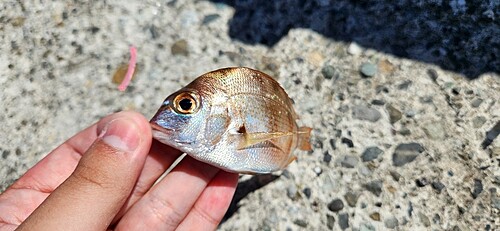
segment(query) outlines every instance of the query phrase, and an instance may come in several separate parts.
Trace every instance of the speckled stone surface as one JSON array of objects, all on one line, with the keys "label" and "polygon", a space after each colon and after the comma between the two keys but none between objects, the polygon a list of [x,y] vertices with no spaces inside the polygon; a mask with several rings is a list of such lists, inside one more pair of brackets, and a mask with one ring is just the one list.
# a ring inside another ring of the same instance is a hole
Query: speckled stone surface
[{"label": "speckled stone surface", "polygon": [[[372,34],[351,41],[335,39],[314,21],[314,6],[307,5],[299,12],[307,15],[308,24],[296,23],[288,28],[271,44],[249,37],[245,40],[234,35],[235,23],[247,14],[246,10],[259,1],[179,1],[92,1],[92,4],[57,1],[46,3],[7,0],[0,2],[0,140],[0,189],[3,190],[60,143],[105,115],[122,110],[136,110],[151,117],[166,96],[205,72],[226,66],[246,66],[261,70],[275,77],[288,92],[304,125],[314,128],[312,140],[314,151],[297,153],[298,159],[284,171],[271,175],[241,177],[236,206],[232,208],[219,230],[500,230],[500,114],[500,78],[498,74],[498,3],[472,5],[475,1],[429,1],[446,6],[434,14],[455,14],[459,21],[449,28],[461,27],[464,14],[471,21],[466,23],[473,31],[475,22],[488,30],[477,36],[465,35],[464,53],[459,53],[460,41],[449,41],[452,45],[439,41],[430,47],[439,53],[437,57],[418,59],[417,54],[427,54],[418,43],[405,51],[408,55],[393,53],[367,42]],[[111,79],[117,69],[128,62],[128,45],[135,45],[138,49],[138,66],[135,78],[126,92],[119,92]],[[346,4],[341,9],[363,12],[365,5]],[[399,7],[414,4],[417,11],[433,6],[415,3],[398,3]],[[332,6],[328,1],[312,1],[318,8]],[[397,38],[388,37],[388,47],[399,47]],[[442,54],[452,60],[452,64],[440,62]],[[437,43],[452,57],[440,53]],[[471,57],[462,63],[465,67],[455,64],[464,58]],[[398,12],[398,6],[386,9]],[[359,30],[353,30],[357,36],[362,36]],[[483,66],[470,66],[484,61]],[[358,23],[366,29],[366,21]],[[370,70],[369,76],[360,72]]]}]

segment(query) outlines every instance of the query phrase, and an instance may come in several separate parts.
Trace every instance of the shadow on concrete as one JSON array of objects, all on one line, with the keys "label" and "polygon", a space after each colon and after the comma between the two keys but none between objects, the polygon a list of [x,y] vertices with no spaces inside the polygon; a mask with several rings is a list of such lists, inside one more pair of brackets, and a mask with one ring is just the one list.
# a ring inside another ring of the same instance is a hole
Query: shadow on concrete
[{"label": "shadow on concrete", "polygon": [[225,4],[235,8],[235,13],[230,23],[230,37],[248,44],[263,44],[269,46],[274,45],[293,28],[308,28],[334,40],[348,42],[355,42],[366,48],[370,48],[397,56],[434,64],[448,70],[463,74],[472,80],[483,73],[492,72],[500,73],[500,27],[498,18],[500,14],[500,3],[496,1],[471,0],[463,1],[454,0],[450,1],[419,1],[401,0],[397,1],[317,0],[211,0],[212,2]]},{"label": "shadow on concrete", "polygon": [[262,175],[256,175],[245,181],[239,183],[236,189],[234,196],[226,213],[222,221],[222,224],[229,219],[239,208],[238,203],[250,193],[255,191],[261,188],[279,178],[281,176],[269,174],[264,174]]}]

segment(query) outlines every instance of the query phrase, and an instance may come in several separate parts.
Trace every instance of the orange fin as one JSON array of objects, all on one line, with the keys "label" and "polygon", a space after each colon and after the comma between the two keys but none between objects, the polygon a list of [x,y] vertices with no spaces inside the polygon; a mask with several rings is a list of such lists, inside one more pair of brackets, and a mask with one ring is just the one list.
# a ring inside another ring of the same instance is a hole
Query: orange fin
[{"label": "orange fin", "polygon": [[294,161],[297,160],[297,156],[292,156],[288,161],[288,163],[284,166],[287,166]]},{"label": "orange fin", "polygon": [[276,138],[293,135],[295,133],[291,132],[270,132],[272,133],[264,132],[259,132],[257,133],[243,133],[241,134],[242,138],[239,143],[237,147],[238,150],[240,150],[251,146],[262,142]]},{"label": "orange fin", "polygon": [[298,140],[297,147],[301,150],[308,151],[312,150],[312,145],[311,147],[310,139],[312,128],[308,127],[300,127],[298,131]]}]

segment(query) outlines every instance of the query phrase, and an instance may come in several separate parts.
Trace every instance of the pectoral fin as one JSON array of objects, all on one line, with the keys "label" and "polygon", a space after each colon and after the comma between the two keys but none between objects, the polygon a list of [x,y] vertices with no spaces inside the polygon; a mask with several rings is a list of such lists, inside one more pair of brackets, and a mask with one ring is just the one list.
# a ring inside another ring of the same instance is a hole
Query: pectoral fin
[{"label": "pectoral fin", "polygon": [[239,134],[241,137],[240,141],[237,147],[238,150],[240,150],[254,145],[265,141],[270,140],[281,137],[289,136],[295,134],[292,132],[274,132],[270,133],[266,132],[259,132],[255,133],[243,133]]}]

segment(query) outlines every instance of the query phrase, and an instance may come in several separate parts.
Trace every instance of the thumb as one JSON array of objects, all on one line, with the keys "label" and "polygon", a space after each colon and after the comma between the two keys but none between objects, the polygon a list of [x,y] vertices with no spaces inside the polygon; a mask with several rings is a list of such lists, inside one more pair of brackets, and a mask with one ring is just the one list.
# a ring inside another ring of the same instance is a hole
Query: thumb
[{"label": "thumb", "polygon": [[139,113],[131,112],[120,112],[106,119],[107,123],[100,122],[97,129],[102,128],[99,136],[93,144],[82,157],[72,175],[54,191],[50,195],[24,222],[18,230],[31,230],[35,228],[39,230],[106,230],[128,197],[142,169],[151,144],[151,132],[148,121]]}]

